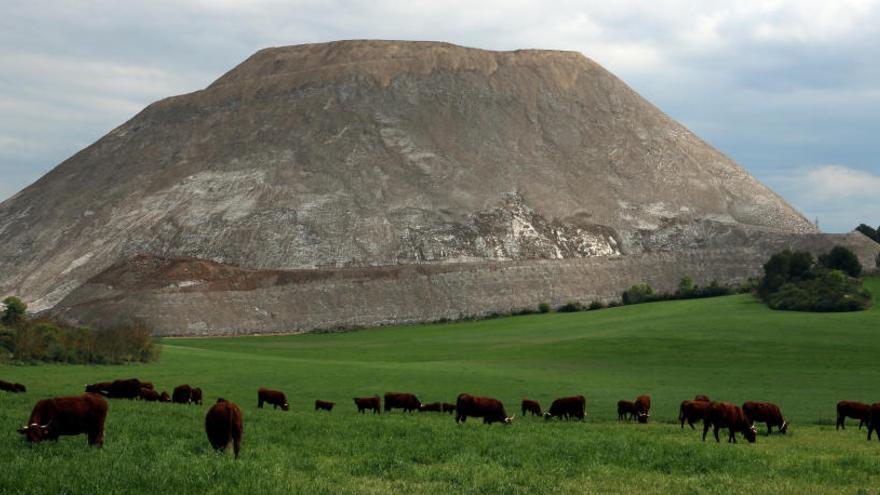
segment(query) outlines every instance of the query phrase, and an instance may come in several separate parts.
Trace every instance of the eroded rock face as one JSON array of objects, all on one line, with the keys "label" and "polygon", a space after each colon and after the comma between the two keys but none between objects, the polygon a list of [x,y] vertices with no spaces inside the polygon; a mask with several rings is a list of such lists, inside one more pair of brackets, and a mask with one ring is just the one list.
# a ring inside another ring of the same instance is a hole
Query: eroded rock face
[{"label": "eroded rock face", "polygon": [[439,43],[375,41],[350,41],[263,49],[202,91],[158,101],[0,206],[0,295],[19,294],[35,309],[49,308],[85,281],[117,262],[141,254],[174,257],[189,256],[263,270],[572,258],[674,251],[712,243],[712,231],[726,232],[727,240],[750,239],[751,232],[810,233],[814,226],[745,171],[651,105],[607,71],[579,53],[532,50],[493,52]]}]

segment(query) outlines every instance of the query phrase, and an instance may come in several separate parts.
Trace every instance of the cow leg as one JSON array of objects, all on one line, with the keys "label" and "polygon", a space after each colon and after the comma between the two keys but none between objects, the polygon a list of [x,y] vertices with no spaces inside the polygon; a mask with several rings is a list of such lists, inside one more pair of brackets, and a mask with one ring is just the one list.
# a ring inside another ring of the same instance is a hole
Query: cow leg
[{"label": "cow leg", "polygon": [[704,421],[704,425],[703,429],[702,440],[705,441],[708,431],[710,426],[708,422]]},{"label": "cow leg", "polygon": [[719,433],[720,427],[721,426],[716,424],[713,429],[713,433],[717,443],[720,443]]},{"label": "cow leg", "polygon": [[262,398],[261,397],[258,401],[258,408],[263,408],[264,402]]},{"label": "cow leg", "polygon": [[767,425],[768,429],[767,434],[768,438],[770,436],[772,431],[772,427],[770,423],[768,421]]},{"label": "cow leg", "polygon": [[840,414],[838,413],[836,425],[836,430],[838,430],[845,425],[843,425],[843,420]]},{"label": "cow leg", "polygon": [[864,420],[862,419],[860,419],[859,425],[859,429],[860,431],[864,423]]},{"label": "cow leg", "polygon": [[733,427],[729,427],[729,438],[728,443],[737,443],[736,438],[735,431]]}]

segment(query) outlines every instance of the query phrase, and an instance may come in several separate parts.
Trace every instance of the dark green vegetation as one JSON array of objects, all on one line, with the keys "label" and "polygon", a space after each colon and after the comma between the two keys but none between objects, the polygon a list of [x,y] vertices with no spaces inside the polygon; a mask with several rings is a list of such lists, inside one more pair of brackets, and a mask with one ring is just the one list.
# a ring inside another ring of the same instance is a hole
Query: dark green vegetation
[{"label": "dark green vegetation", "polygon": [[637,283],[622,293],[622,304],[639,304],[649,302],[716,297],[730,295],[739,292],[749,292],[752,288],[748,283],[736,288],[724,286],[713,280],[709,285],[703,287],[696,285],[688,275],[681,279],[678,289],[674,292],[657,292],[647,283]]},{"label": "dark green vegetation", "polygon": [[855,230],[859,231],[876,242],[880,243],[880,225],[876,230],[868,225],[863,223],[858,226]]},{"label": "dark green vegetation", "polygon": [[[839,399],[880,402],[878,307],[851,313],[775,312],[746,294],[727,297],[644,304],[590,312],[540,314],[456,324],[385,328],[350,333],[225,339],[166,340],[159,363],[120,366],[0,366],[0,378],[27,384],[28,394],[0,394],[0,492],[193,493],[574,493],[875,493],[880,483],[880,441],[868,442],[852,421],[846,431],[834,431],[835,404]],[[111,401],[104,450],[88,449],[84,437],[70,437],[29,449],[16,434],[37,398],[79,392],[85,382],[133,376],[153,381],[161,391],[187,381],[206,390],[205,407]],[[759,436],[757,445],[701,443],[699,433],[673,425],[679,402],[700,393],[739,404],[748,399],[778,402],[792,425],[788,435]],[[456,425],[450,416],[433,413],[357,415],[351,397],[411,390],[424,402],[451,401],[460,391],[497,396],[517,418],[512,426]],[[211,453],[203,429],[204,414],[219,395],[241,405],[246,425],[241,459]],[[540,400],[545,409],[554,397],[581,393],[587,397],[588,420],[582,424],[519,417],[518,402],[524,397]],[[653,396],[652,425],[616,422],[616,400],[632,399],[644,392]],[[256,390],[261,385],[286,391],[292,407],[290,412],[256,409]],[[314,398],[337,401],[332,413],[312,411]],[[872,293],[880,294],[880,278],[865,280]]]},{"label": "dark green vegetation", "polygon": [[75,327],[47,319],[28,320],[26,313],[27,305],[15,297],[7,297],[3,302],[5,306],[0,326],[0,362],[8,361],[29,362],[44,361],[80,364],[93,363],[100,364],[134,362],[148,362],[158,358],[159,349],[147,328],[136,324],[98,330],[82,327]]},{"label": "dark green vegetation", "polygon": [[859,311],[868,307],[871,303],[872,297],[870,292],[864,288],[860,277],[863,269],[856,256],[848,249],[842,246],[836,246],[828,253],[820,255],[817,263],[809,252],[791,251],[787,249],[773,255],[763,267],[764,275],[757,286],[757,294],[771,309],[800,311],[831,312]]}]

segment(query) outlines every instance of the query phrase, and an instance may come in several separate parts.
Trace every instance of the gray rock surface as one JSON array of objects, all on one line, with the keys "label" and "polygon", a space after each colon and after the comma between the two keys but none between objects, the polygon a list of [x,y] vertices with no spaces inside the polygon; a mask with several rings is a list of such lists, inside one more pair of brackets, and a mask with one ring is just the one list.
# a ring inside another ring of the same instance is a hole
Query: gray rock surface
[{"label": "gray rock surface", "polygon": [[651,105],[610,73],[579,53],[533,50],[494,52],[430,42],[347,41],[261,50],[202,91],[159,100],[0,206],[0,295],[18,294],[35,309],[51,308],[91,277],[133,256],[192,257],[259,270],[278,270],[538,260],[561,260],[740,246],[759,235],[815,233],[813,225],[750,174]]}]

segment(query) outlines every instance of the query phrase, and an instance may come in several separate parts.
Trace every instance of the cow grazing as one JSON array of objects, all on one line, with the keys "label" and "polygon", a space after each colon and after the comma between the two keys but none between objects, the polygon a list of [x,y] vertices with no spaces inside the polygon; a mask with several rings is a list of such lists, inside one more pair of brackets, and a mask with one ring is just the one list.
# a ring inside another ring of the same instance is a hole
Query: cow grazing
[{"label": "cow grazing", "polygon": [[153,383],[151,382],[141,381],[140,384],[141,388],[153,389],[155,388]]},{"label": "cow grazing", "polygon": [[84,433],[88,435],[88,444],[99,447],[103,447],[104,437],[104,428],[108,407],[107,402],[101,396],[94,394],[85,394],[80,396],[52,398],[38,401],[33,409],[27,425],[17,430],[22,434],[33,444],[46,440],[56,441],[61,435],[76,435]]},{"label": "cow grazing", "polygon": [[623,400],[618,400],[617,406],[618,420],[623,420],[635,418],[637,412],[635,403],[631,401]]},{"label": "cow grazing", "polygon": [[640,395],[634,403],[637,415],[637,419],[639,423],[647,423],[650,416],[649,412],[651,405],[651,398],[647,395]]},{"label": "cow grazing", "polygon": [[859,429],[861,429],[862,425],[867,422],[871,406],[865,403],[852,401],[841,401],[837,403],[837,418],[836,429],[845,429],[845,419],[848,417],[859,420]]},{"label": "cow grazing", "polygon": [[215,404],[209,410],[206,416],[205,423],[205,428],[209,441],[214,449],[218,451],[224,451],[232,442],[235,458],[238,458],[243,431],[243,419],[241,411],[237,405],[224,399],[219,398]]},{"label": "cow grazing", "polygon": [[186,384],[175,387],[172,393],[172,402],[179,404],[189,404],[193,402],[193,388]]},{"label": "cow grazing", "polygon": [[259,388],[258,393],[258,408],[263,408],[264,402],[273,405],[273,409],[281,407],[283,411],[289,411],[289,405],[286,397],[283,392],[264,388]]},{"label": "cow grazing", "polygon": [[0,390],[1,390],[13,393],[21,393],[26,392],[26,388],[24,385],[16,383],[8,382],[0,380]]},{"label": "cow grazing", "polygon": [[871,405],[869,411],[867,422],[867,426],[868,432],[867,440],[870,441],[871,440],[872,432],[876,432],[878,441],[880,441],[880,402]]},{"label": "cow grazing", "polygon": [[140,397],[141,381],[135,378],[129,379],[118,379],[111,382],[101,382],[85,386],[86,393],[96,393],[112,399],[135,399]]},{"label": "cow grazing", "polygon": [[681,423],[681,428],[683,429],[686,420],[692,429],[695,429],[694,424],[696,422],[705,420],[706,412],[708,410],[711,403],[709,401],[697,400],[686,400],[681,403],[680,408],[679,420]]},{"label": "cow grazing", "polygon": [[456,410],[456,404],[446,403],[445,402],[441,404],[441,410],[443,413],[447,413],[451,414],[452,413]]},{"label": "cow grazing", "polygon": [[436,403],[420,404],[419,408],[419,412],[441,412],[442,405],[438,402],[434,402]]},{"label": "cow grazing", "polygon": [[163,391],[160,395],[159,402],[165,402],[163,403],[171,402],[171,398],[167,391]]},{"label": "cow grazing", "polygon": [[456,409],[456,423],[462,423],[466,422],[467,417],[476,417],[483,418],[484,424],[491,424],[495,422],[500,422],[506,424],[511,424],[514,417],[508,417],[502,403],[496,399],[485,397],[479,397],[464,393],[457,396]]},{"label": "cow grazing", "polygon": [[142,388],[140,392],[140,399],[147,401],[153,402],[162,400],[160,394],[153,389],[146,388]]},{"label": "cow grazing", "polygon": [[581,395],[576,396],[566,397],[557,399],[552,403],[548,412],[543,415],[548,420],[555,417],[562,419],[571,419],[576,418],[582,421],[585,417],[585,398]]},{"label": "cow grazing", "polygon": [[196,387],[192,387],[192,403],[199,405],[203,405],[203,394],[201,388]]},{"label": "cow grazing", "polygon": [[99,382],[85,385],[85,393],[95,393],[99,394],[104,395],[104,391],[109,390],[113,382]]},{"label": "cow grazing", "polygon": [[316,400],[315,403],[315,410],[321,410],[332,411],[333,408],[335,404],[334,402],[325,401],[321,400]]},{"label": "cow grazing", "polygon": [[374,414],[380,414],[381,408],[380,399],[377,395],[373,397],[357,398],[353,399],[358,409],[358,413],[362,413],[368,410],[372,410]]},{"label": "cow grazing", "polygon": [[408,393],[403,393],[387,392],[384,396],[384,410],[388,412],[396,408],[401,409],[405,412],[409,412],[418,410],[421,403],[414,394]]},{"label": "cow grazing", "polygon": [[721,442],[718,433],[720,428],[728,428],[729,434],[728,443],[736,443],[735,433],[740,432],[750,444],[756,442],[756,429],[748,419],[742,409],[738,406],[732,404],[719,402],[712,402],[706,412],[702,439],[705,440],[708,431],[710,427],[714,427],[714,435],[717,442]]},{"label": "cow grazing", "polygon": [[527,399],[523,399],[521,403],[521,411],[523,416],[530,412],[533,416],[542,416],[542,410],[539,403],[536,401]]},{"label": "cow grazing", "polygon": [[788,428],[788,424],[784,419],[780,409],[777,405],[771,403],[747,401],[743,404],[742,409],[746,416],[752,424],[756,423],[766,423],[768,428],[767,433],[768,437],[771,433],[772,427],[776,426],[781,433],[785,434]]},{"label": "cow grazing", "polygon": [[699,394],[695,396],[694,401],[699,401],[710,402],[710,399],[705,395]]}]

